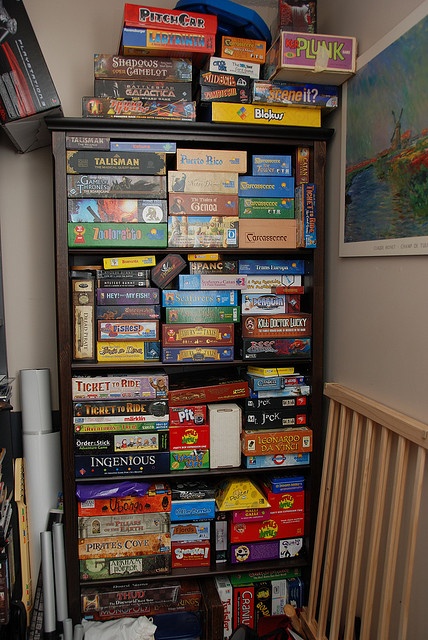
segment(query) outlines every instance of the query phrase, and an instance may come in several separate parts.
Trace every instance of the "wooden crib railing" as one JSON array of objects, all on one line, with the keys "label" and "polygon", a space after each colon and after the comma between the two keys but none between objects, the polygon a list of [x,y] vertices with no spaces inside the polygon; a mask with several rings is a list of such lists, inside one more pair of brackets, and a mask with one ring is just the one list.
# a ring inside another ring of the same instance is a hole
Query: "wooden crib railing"
[{"label": "wooden crib railing", "polygon": [[329,402],[323,470],[308,605],[300,612],[303,627],[309,640],[406,640],[409,614],[412,572],[415,557],[416,537],[423,482],[425,458],[428,441],[428,426],[336,383],[327,383],[324,390]]}]

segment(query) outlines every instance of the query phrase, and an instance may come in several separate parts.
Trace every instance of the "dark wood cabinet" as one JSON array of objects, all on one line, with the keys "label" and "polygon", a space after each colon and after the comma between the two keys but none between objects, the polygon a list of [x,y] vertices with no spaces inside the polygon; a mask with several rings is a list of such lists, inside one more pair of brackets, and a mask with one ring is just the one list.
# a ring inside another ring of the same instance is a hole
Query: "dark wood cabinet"
[{"label": "dark wood cabinet", "polygon": [[[186,148],[247,150],[249,158],[253,153],[290,154],[294,159],[297,148],[304,146],[310,150],[310,181],[317,185],[317,247],[313,249],[272,249],[268,254],[283,258],[304,259],[309,266],[305,281],[304,310],[312,314],[312,351],[310,359],[298,362],[296,367],[309,377],[312,388],[310,418],[314,444],[310,467],[303,470],[307,479],[308,509],[307,552],[304,557],[283,561],[291,566],[304,566],[307,578],[310,572],[311,552],[317,508],[319,483],[321,471],[324,304],[324,188],[327,144],[333,133],[332,129],[245,125],[220,125],[209,123],[177,123],[137,120],[50,118],[47,122],[52,135],[55,187],[56,290],[57,302],[58,375],[62,444],[62,453],[68,594],[70,614],[76,622],[80,617],[80,584],[77,548],[78,539],[75,471],[72,420],[71,380],[73,375],[95,375],[113,371],[134,372],[139,368],[159,366],[169,372],[191,369],[194,365],[179,365],[159,363],[105,363],[73,361],[72,350],[73,337],[70,286],[70,271],[76,265],[102,264],[102,258],[110,256],[144,254],[162,256],[171,253],[188,254],[196,249],[130,249],[122,250],[78,249],[69,247],[67,237],[66,136],[98,137],[118,141],[169,141]],[[202,579],[209,574],[235,572],[264,567],[253,563],[249,565],[213,565],[210,570],[185,571],[173,570],[172,577],[196,575]],[[220,249],[221,254],[256,257],[267,251],[231,249]],[[239,468],[226,471],[230,474],[252,474],[258,472]],[[224,470],[208,471],[194,473],[222,477]],[[202,376],[204,370],[215,371],[216,363],[205,367],[198,365]],[[246,365],[247,361],[235,360],[233,365]],[[270,562],[270,567],[277,566],[278,562]],[[192,473],[186,471],[181,473],[189,477]],[[287,472],[296,470],[288,467]]]}]

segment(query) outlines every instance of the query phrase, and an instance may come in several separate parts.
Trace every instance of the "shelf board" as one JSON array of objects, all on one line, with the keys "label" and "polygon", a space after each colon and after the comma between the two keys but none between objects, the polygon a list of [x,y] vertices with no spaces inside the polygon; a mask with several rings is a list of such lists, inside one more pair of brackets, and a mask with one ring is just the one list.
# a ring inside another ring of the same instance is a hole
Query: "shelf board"
[{"label": "shelf board", "polygon": [[[180,568],[172,569],[170,573],[143,576],[137,580],[145,581],[176,578],[204,578],[216,575],[239,573],[250,571],[269,571],[278,569],[278,560],[237,564],[223,563],[218,563],[209,567]],[[282,560],[280,568],[285,570],[289,569],[306,567],[310,564],[306,554],[304,555]],[[104,585],[109,583],[109,581],[101,580],[92,580],[89,582],[80,582],[81,586],[91,587]],[[130,578],[114,580],[115,584],[129,584]]]}]

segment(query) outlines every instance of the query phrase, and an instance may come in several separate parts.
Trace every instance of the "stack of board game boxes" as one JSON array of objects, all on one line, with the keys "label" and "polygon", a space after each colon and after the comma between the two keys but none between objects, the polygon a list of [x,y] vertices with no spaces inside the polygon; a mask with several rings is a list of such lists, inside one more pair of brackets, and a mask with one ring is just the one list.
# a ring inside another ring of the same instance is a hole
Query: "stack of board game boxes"
[{"label": "stack of board game boxes", "polygon": [[94,95],[82,99],[82,116],[87,117],[149,118],[164,120],[194,121],[196,117],[196,104],[192,96],[192,69],[197,57],[214,53],[217,28],[217,16],[137,5],[125,3],[118,55],[94,54]]},{"label": "stack of board game boxes", "polygon": [[[248,37],[226,34],[219,28],[217,15],[183,10],[125,4],[118,55],[95,54],[94,96],[82,98],[82,113],[83,117],[144,118],[192,121],[196,119],[227,123],[320,127],[324,116],[337,107],[339,100],[339,86],[356,72],[356,38],[317,34],[315,3],[309,2],[293,6],[281,3],[271,28],[274,38],[273,44],[268,26],[260,19],[259,39]],[[298,14],[303,14],[300,31],[295,29],[299,23]]]}]

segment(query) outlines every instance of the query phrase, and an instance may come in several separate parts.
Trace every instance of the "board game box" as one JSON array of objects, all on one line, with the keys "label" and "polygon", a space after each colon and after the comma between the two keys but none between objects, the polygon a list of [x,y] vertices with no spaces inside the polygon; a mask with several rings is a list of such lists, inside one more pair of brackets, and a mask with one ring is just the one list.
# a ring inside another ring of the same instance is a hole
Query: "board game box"
[{"label": "board game box", "polygon": [[190,100],[185,100],[181,98],[174,101],[162,100],[153,101],[149,99],[112,97],[100,97],[91,96],[82,98],[82,116],[88,118],[130,118],[153,119],[187,121],[194,121],[196,118],[196,103]]},{"label": "board game box", "polygon": [[[192,84],[189,82],[174,82],[156,81],[95,79],[94,84],[94,96],[106,98],[137,98],[144,101],[151,101],[174,102],[181,101],[192,102]],[[137,142],[134,150],[138,150]]]},{"label": "board game box", "polygon": [[191,59],[184,56],[171,58],[167,57],[148,56],[140,57],[124,56],[100,53],[94,53],[94,75],[95,79],[101,78],[114,79],[159,80],[171,82],[192,82],[192,63]]},{"label": "board game box", "polygon": [[207,216],[205,215],[228,216],[238,216],[238,196],[231,194],[205,194],[201,193],[193,194],[183,192],[178,195],[170,191],[168,195],[168,212],[170,216],[184,215]]},{"label": "board game box", "polygon": [[66,155],[67,161],[66,172],[69,174],[86,174],[90,173],[99,174],[120,174],[124,173],[134,175],[166,175],[166,153],[144,152],[127,152],[95,150],[80,150],[67,150]]},{"label": "board game box", "polygon": [[166,200],[125,199],[121,198],[105,199],[86,198],[82,199],[70,198],[67,203],[68,209],[68,222],[126,223],[165,223],[167,220],[167,205]]},{"label": "board game box", "polygon": [[238,217],[228,216],[168,216],[168,247],[209,248],[229,248],[238,246]]},{"label": "board game box", "polygon": [[165,199],[167,194],[166,185],[166,175],[155,176],[145,175],[117,175],[87,174],[86,173],[79,175],[67,175],[67,198],[144,198]]},{"label": "board game box", "polygon": [[162,343],[164,347],[169,346],[230,346],[234,344],[234,324],[230,323],[214,324],[215,323],[198,324],[194,323],[182,324],[176,324],[162,323]]}]

